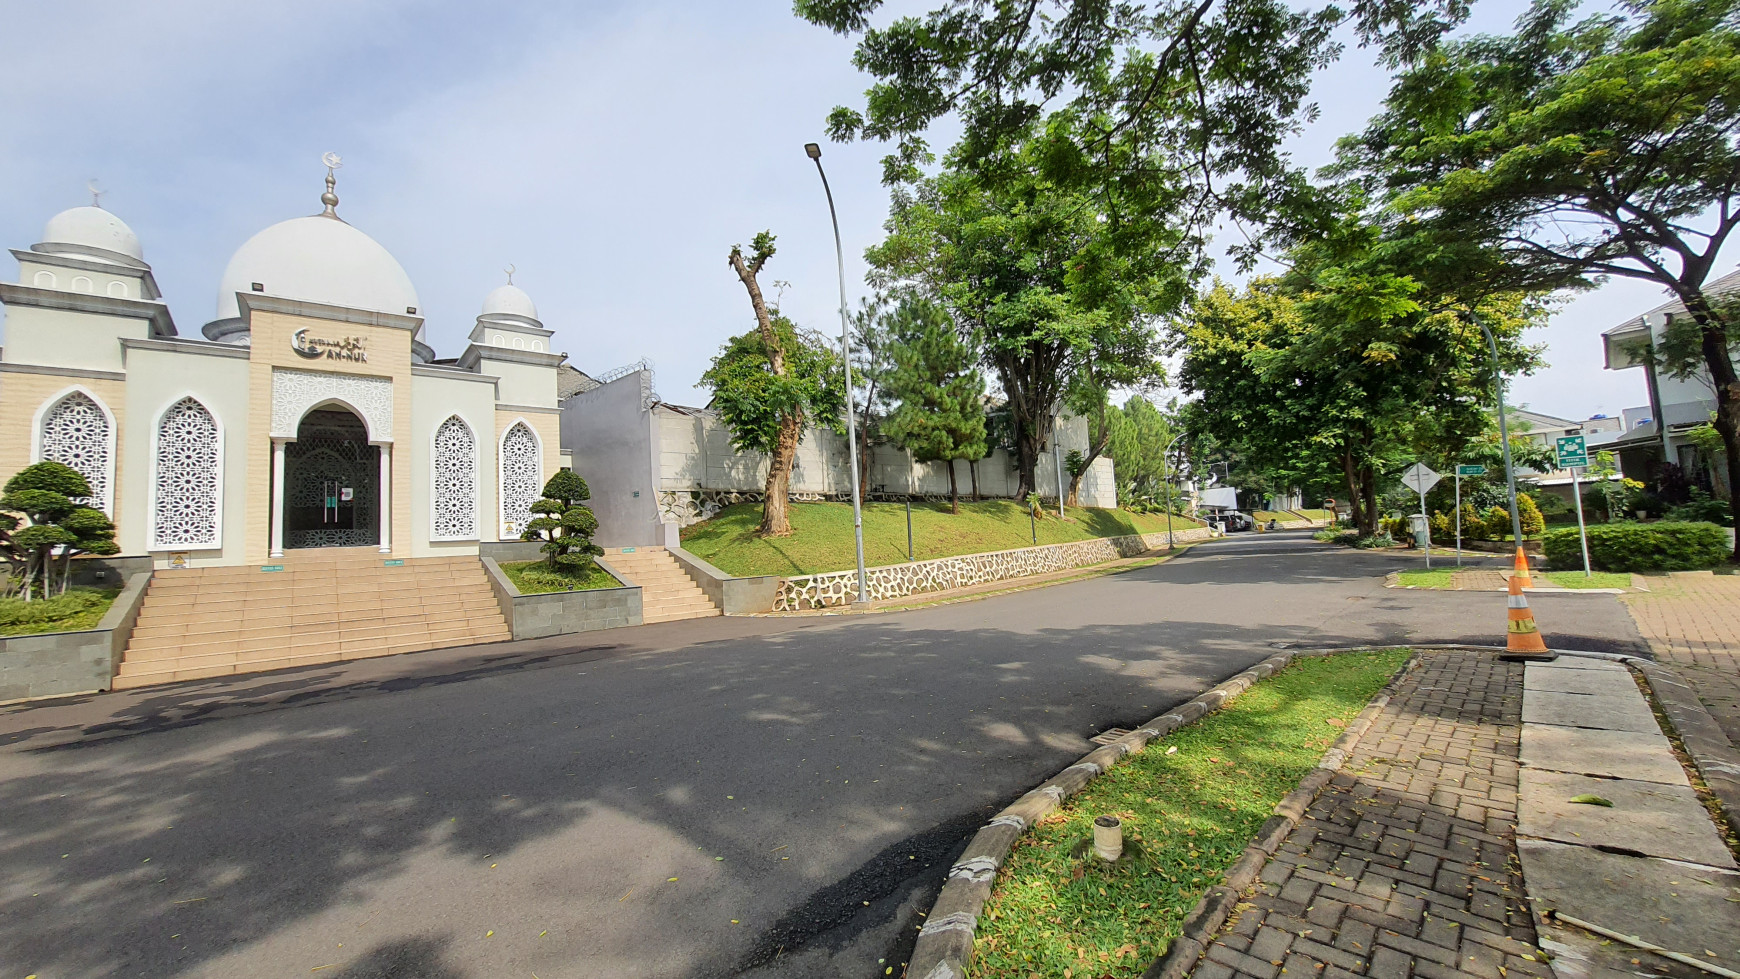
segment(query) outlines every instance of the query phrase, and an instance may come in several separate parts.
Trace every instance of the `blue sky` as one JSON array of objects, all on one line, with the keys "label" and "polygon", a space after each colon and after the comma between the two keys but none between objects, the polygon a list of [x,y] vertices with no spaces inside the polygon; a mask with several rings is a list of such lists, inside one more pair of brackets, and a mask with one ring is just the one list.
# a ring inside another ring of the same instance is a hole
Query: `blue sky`
[{"label": "blue sky", "polygon": [[[0,58],[11,69],[0,163],[0,238],[7,247],[29,247],[51,213],[90,200],[84,188],[93,176],[106,191],[102,203],[137,230],[181,333],[192,336],[213,315],[218,279],[229,256],[251,234],[281,219],[318,212],[324,150],[341,153],[340,214],[394,252],[416,284],[437,353],[456,356],[486,294],[509,263],[576,366],[598,373],[646,356],[656,364],[660,394],[679,403],[705,400],[692,386],[723,338],[751,324],[746,296],[724,261],[731,245],[769,227],[781,249],[764,274],[797,322],[820,329],[838,329],[832,241],[821,189],[801,144],[818,139],[829,107],[856,102],[867,81],[850,66],[851,43],[795,19],[786,0],[731,4],[663,1],[482,6],[427,0],[252,2],[168,0],[151,4],[34,4],[11,7]],[[1568,304],[1535,339],[1548,344],[1552,368],[1516,383],[1516,399],[1542,411],[1578,416],[1644,403],[1642,377],[1601,370],[1599,331],[1662,300],[1650,284],[1617,282]],[[846,242],[848,287],[861,293],[863,249],[878,240],[886,207],[875,144],[825,149]],[[1326,162],[1334,138],[1359,126],[1381,98],[1386,76],[1354,49],[1318,80],[1322,120],[1295,143],[1301,161]],[[1477,26],[1503,28],[1521,5],[1488,1],[1477,6]]]}]

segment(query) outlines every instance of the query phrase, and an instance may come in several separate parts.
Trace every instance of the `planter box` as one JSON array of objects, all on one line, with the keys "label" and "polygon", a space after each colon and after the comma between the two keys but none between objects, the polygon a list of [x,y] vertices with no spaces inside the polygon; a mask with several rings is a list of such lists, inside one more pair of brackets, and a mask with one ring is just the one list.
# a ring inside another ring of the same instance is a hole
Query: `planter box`
[{"label": "planter box", "polygon": [[[637,586],[531,594],[521,593],[506,576],[494,558],[481,557],[502,614],[516,640],[586,632],[642,624],[643,618],[641,587]],[[620,581],[621,577],[604,560],[596,560],[598,565]]]},{"label": "planter box", "polygon": [[95,629],[0,637],[0,704],[36,699],[108,691],[134,628],[152,573],[148,570],[132,574]]}]

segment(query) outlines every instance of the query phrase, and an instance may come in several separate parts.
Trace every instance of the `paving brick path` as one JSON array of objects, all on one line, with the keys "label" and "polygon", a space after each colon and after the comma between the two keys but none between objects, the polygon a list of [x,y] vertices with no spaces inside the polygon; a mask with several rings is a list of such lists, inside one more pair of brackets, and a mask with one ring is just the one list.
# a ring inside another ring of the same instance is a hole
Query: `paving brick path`
[{"label": "paving brick path", "polygon": [[1422,666],[1405,679],[1349,760],[1262,872],[1259,890],[1193,972],[1195,979],[1260,979],[1368,976],[1374,979],[1504,979],[1508,976],[1553,976],[1548,966],[1522,957],[1533,952],[1535,934],[1526,905],[1514,847],[1523,667],[1496,661],[1489,653],[1425,652]]},{"label": "paving brick path", "polygon": [[1732,742],[1740,746],[1740,575],[1684,574],[1648,578],[1649,592],[1634,592],[1623,597],[1642,635],[1648,640],[1658,660],[1672,665],[1691,685]]}]

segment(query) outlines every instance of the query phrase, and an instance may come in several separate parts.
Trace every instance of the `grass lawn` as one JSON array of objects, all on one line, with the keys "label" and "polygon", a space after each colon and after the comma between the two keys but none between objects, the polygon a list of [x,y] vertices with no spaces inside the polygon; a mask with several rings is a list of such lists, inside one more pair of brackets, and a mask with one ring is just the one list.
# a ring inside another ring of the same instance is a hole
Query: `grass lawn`
[{"label": "grass lawn", "polygon": [[111,606],[120,590],[75,587],[60,595],[27,603],[14,597],[0,599],[0,636],[6,636],[94,629]]},{"label": "grass lawn", "polygon": [[1631,589],[1631,577],[1630,573],[1594,572],[1587,578],[1581,570],[1574,571],[1553,571],[1545,573],[1545,577],[1562,587],[1569,589],[1608,588]]},{"label": "grass lawn", "polygon": [[1452,585],[1452,577],[1457,569],[1411,570],[1399,572],[1397,584],[1406,587],[1449,589]]},{"label": "grass lawn", "polygon": [[[1408,658],[1406,649],[1301,659],[1214,713],[1157,741],[1100,777],[1017,842],[998,878],[979,925],[971,974],[977,979],[1023,979],[1035,975],[1081,979],[1138,976],[1178,933],[1181,923],[1207,888],[1219,882],[1281,798],[1309,773],[1345,726]],[[1126,858],[1109,867],[1091,856],[1092,819],[1106,813],[1123,819]]]},{"label": "grass lawn", "polygon": [[542,560],[500,564],[502,571],[522,594],[532,594],[620,587],[622,583],[594,564],[585,575],[578,576],[550,571]]},{"label": "grass lawn", "polygon": [[[761,518],[760,504],[740,504],[725,508],[715,518],[682,529],[682,547],[728,573],[741,576],[818,573],[851,569],[855,562],[851,505],[839,502],[793,502],[789,508],[793,535],[786,538],[759,538],[755,532]],[[1010,500],[962,502],[959,515],[952,514],[947,503],[912,504],[914,559],[919,560],[1033,546],[1027,508]],[[1059,522],[1054,509],[1036,524],[1039,545],[1142,533],[1164,533],[1167,516],[1098,508],[1066,508],[1066,520]],[[873,502],[863,508],[866,561],[869,567],[906,562],[906,510],[904,504]],[[1203,526],[1189,518],[1173,516],[1173,529],[1182,531]]]}]

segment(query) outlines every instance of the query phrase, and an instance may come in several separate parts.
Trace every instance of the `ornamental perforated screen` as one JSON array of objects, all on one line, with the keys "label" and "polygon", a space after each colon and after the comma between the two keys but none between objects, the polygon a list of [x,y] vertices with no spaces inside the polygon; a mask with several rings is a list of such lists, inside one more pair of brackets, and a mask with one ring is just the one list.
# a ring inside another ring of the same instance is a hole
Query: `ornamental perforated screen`
[{"label": "ornamental perforated screen", "polygon": [[469,425],[456,415],[444,421],[435,432],[432,456],[432,540],[461,540],[477,538],[477,470],[476,439]]},{"label": "ornamental perforated screen", "polygon": [[219,547],[219,515],[220,451],[218,426],[212,414],[198,401],[190,397],[175,403],[163,416],[156,431],[153,530],[154,548]]},{"label": "ornamental perforated screen", "polygon": [[92,496],[74,501],[107,512],[112,469],[110,425],[106,414],[88,395],[75,391],[62,398],[43,417],[41,437],[41,459],[65,464],[85,477],[92,490]]}]

